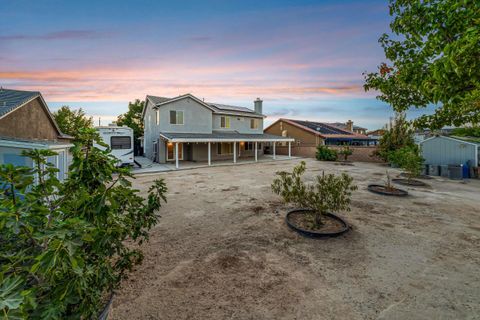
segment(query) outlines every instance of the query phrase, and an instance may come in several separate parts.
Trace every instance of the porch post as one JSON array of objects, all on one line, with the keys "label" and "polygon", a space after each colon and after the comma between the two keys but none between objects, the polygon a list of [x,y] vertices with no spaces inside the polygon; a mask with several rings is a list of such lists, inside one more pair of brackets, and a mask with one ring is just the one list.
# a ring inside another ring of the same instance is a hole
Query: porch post
[{"label": "porch post", "polygon": [[211,163],[211,142],[208,142],[208,164],[210,167]]},{"label": "porch post", "polygon": [[255,142],[254,153],[255,151],[255,160],[257,163],[258,159],[258,153],[257,149],[258,151],[257,142]]},{"label": "porch post", "polygon": [[273,145],[273,158],[275,161],[276,157],[276,143],[274,140]]},{"label": "porch post", "polygon": [[175,144],[175,159],[176,169],[180,168],[179,167],[179,161],[178,150],[179,144],[177,141]]},{"label": "porch post", "polygon": [[291,143],[289,140],[288,145],[288,157],[291,158]]},{"label": "porch post", "polygon": [[236,163],[236,142],[233,142],[233,162]]}]

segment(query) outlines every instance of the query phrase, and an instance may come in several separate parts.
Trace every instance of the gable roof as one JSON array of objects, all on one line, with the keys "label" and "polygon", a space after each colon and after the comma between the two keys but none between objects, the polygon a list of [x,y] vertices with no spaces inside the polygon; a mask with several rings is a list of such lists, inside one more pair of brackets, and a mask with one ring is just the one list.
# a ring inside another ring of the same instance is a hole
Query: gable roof
[{"label": "gable roof", "polygon": [[480,147],[480,138],[472,137],[449,136],[447,136],[441,135],[438,135],[431,137],[424,140],[419,143],[423,144],[428,141],[436,139],[445,139],[449,140],[456,141],[463,143]]},{"label": "gable roof", "polygon": [[20,107],[30,101],[40,96],[40,92],[34,91],[25,91],[15,90],[0,88],[0,118],[7,114]]},{"label": "gable roof", "polygon": [[283,121],[311,133],[326,139],[331,138],[337,138],[358,139],[368,140],[372,139],[365,135],[359,134],[345,130],[339,128],[330,124],[321,122],[315,122],[303,120],[298,120],[281,118],[275,122],[264,130],[265,131],[271,127],[278,122]]},{"label": "gable roof", "polygon": [[14,90],[10,89],[0,88],[0,119],[4,118],[7,115],[37,98],[39,98],[42,106],[48,117],[53,125],[57,131],[60,138],[68,139],[72,139],[74,138],[61,132],[56,122],[40,92],[36,91],[32,91]]},{"label": "gable roof", "polygon": [[[186,98],[190,98],[211,110],[214,113],[220,114],[235,115],[244,116],[261,117],[265,117],[264,115],[257,113],[253,110],[245,107],[228,105],[216,103],[209,103],[202,100],[189,93],[184,95],[173,98],[162,97],[149,95],[146,96],[146,101],[149,101],[156,107]],[[146,104],[142,113],[142,119],[145,113]]]}]

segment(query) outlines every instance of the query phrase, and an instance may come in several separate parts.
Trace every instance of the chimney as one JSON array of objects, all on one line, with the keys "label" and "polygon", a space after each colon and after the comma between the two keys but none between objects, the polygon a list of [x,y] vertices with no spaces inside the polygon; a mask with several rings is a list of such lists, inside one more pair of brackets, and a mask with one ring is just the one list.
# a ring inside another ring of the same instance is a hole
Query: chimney
[{"label": "chimney", "polygon": [[262,105],[263,101],[259,98],[257,98],[254,102],[254,109],[256,113],[263,114],[262,111]]},{"label": "chimney", "polygon": [[346,130],[352,132],[353,132],[353,122],[350,120],[349,119],[346,123]]}]

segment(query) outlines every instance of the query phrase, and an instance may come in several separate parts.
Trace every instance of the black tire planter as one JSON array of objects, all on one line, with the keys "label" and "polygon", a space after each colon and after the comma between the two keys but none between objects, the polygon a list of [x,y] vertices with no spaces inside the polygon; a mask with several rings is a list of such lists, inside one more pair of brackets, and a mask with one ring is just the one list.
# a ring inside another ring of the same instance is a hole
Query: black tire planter
[{"label": "black tire planter", "polygon": [[[391,196],[403,197],[408,196],[408,192],[404,190],[395,188],[396,192],[390,192],[386,189],[385,185],[371,184],[367,187],[370,192],[382,195]],[[384,188],[385,191],[381,191],[374,188],[376,187],[380,188]]]},{"label": "black tire planter", "polygon": [[299,227],[290,221],[290,215],[299,212],[312,211],[308,209],[295,209],[288,212],[285,219],[288,227],[305,237],[312,238],[318,238],[337,237],[347,232],[351,229],[346,222],[341,218],[331,213],[326,213],[325,215],[341,223],[343,227],[341,230],[334,232],[325,232],[309,230],[304,229]]},{"label": "black tire planter", "polygon": [[392,179],[392,182],[403,185],[407,186],[418,187],[424,187],[428,186],[425,182],[418,180],[412,179],[410,180],[401,178],[399,179]]},{"label": "black tire planter", "polygon": [[107,320],[109,315],[111,305],[112,305],[114,295],[112,292],[109,298],[109,299],[105,305],[105,306],[98,318],[100,320]]}]

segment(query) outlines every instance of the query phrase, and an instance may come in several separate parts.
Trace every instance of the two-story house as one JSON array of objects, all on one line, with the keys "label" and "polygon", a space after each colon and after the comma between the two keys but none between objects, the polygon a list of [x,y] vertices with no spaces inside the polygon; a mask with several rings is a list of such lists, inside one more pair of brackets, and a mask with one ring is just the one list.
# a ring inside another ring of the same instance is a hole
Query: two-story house
[{"label": "two-story house", "polygon": [[254,101],[254,110],[247,108],[214,103],[208,103],[190,94],[186,94],[173,98],[169,98],[147,95],[142,116],[144,123],[144,155],[155,162],[164,163],[171,161],[175,162],[177,169],[181,160],[194,161],[206,161],[210,165],[213,160],[221,160],[232,159],[235,164],[239,157],[254,157],[257,162],[259,156],[263,155],[263,143],[271,143],[275,151],[275,142],[283,142],[290,143],[294,139],[263,133],[263,121],[265,117],[262,113],[262,100],[258,99]]}]

